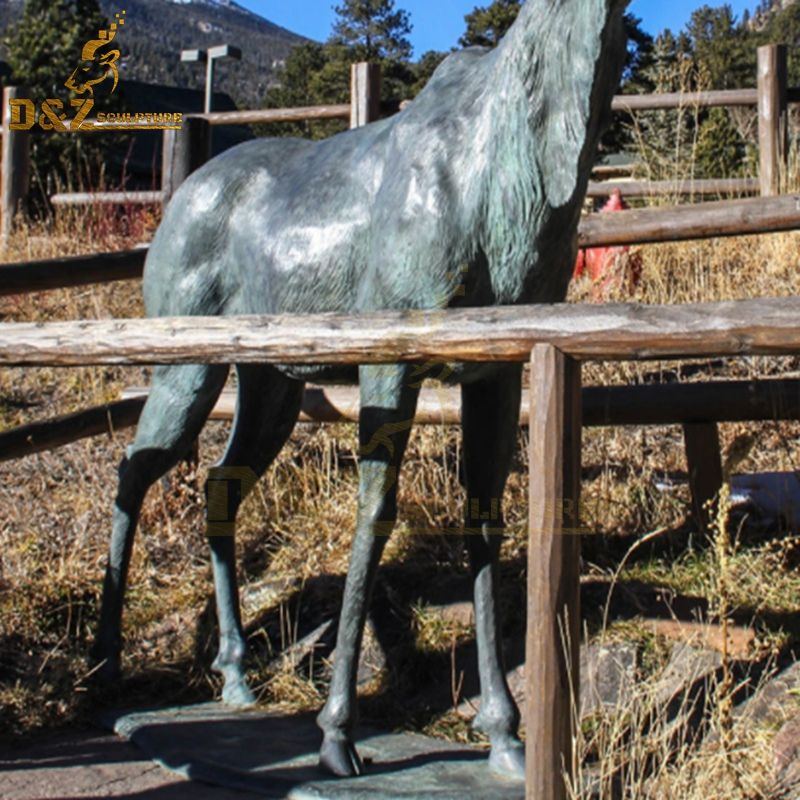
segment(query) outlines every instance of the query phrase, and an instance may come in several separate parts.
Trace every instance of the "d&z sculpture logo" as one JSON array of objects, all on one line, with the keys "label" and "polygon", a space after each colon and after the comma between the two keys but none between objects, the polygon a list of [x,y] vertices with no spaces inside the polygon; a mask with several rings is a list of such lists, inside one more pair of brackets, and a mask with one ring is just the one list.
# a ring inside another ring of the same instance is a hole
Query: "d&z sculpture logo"
[{"label": "d&z sculpture logo", "polygon": [[[107,30],[99,30],[97,39],[89,39],[82,48],[80,61],[63,85],[76,94],[88,96],[71,99],[68,103],[77,110],[72,119],[68,119],[64,102],[57,98],[48,98],[41,102],[38,117],[38,125],[43,130],[60,132],[124,130],[171,130],[181,129],[183,113],[110,113],[97,112],[96,120],[87,118],[95,105],[95,89],[110,83],[109,95],[115,92],[119,83],[118,63],[121,53],[117,46],[112,46],[120,29],[125,23],[125,10],[115,14],[115,20]],[[10,130],[31,130],[37,123],[37,110],[34,100],[20,98],[10,100]]]}]

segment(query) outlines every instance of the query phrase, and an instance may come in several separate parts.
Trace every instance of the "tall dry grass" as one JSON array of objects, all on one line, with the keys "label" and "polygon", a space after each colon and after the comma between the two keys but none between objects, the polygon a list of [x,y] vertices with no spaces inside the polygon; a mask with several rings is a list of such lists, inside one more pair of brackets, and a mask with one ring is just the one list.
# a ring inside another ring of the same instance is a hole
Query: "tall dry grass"
[{"label": "tall dry grass", "polygon": [[[0,529],[0,737],[15,737],[90,721],[101,703],[190,701],[213,696],[219,685],[209,669],[215,642],[209,561],[204,540],[202,482],[209,463],[222,451],[227,429],[223,423],[209,423],[201,438],[199,466],[183,465],[152,489],[144,506],[133,560],[124,627],[126,683],[122,694],[100,695],[91,686],[88,650],[96,620],[117,464],[131,435],[127,430],[0,466],[3,509]],[[323,621],[336,615],[356,512],[357,440],[352,426],[302,426],[245,503],[238,528],[244,611],[252,657],[252,679],[264,706],[296,710],[318,707],[326,691],[329,649],[286,659],[286,650]],[[457,431],[436,427],[414,430],[401,480],[399,525],[387,549],[378,600],[395,638],[381,642],[389,661],[363,692],[365,716],[459,740],[478,741],[459,710],[474,632],[469,621],[444,622],[434,614],[438,589],[453,575],[466,578],[467,564],[457,531],[462,514]],[[586,539],[584,573],[587,590],[612,584],[628,598],[644,585],[706,602],[718,598],[720,566],[707,534],[691,528],[687,487],[678,481],[670,492],[658,488],[686,473],[680,430],[665,428],[587,429],[584,450],[584,521],[594,534]],[[629,701],[583,724],[579,746],[584,773],[600,785],[602,797],[648,798],[769,797],[771,775],[767,766],[771,733],[732,718],[721,738],[682,736],[657,701],[659,676],[671,644],[649,630],[643,616],[612,608],[604,626],[602,608],[589,601],[586,606],[589,637],[626,638],[639,648],[640,686]],[[641,248],[643,280],[631,297],[619,288],[608,300],[667,303],[797,294],[798,233]],[[724,565],[728,617],[754,628],[753,666],[793,651],[800,631],[791,620],[800,610],[796,531],[766,529],[736,513]],[[123,386],[147,382],[147,370],[124,368],[4,370],[0,373],[0,425],[2,429],[113,399]],[[128,247],[148,237],[157,220],[144,212],[74,212],[49,222],[22,228],[9,243],[2,260],[23,260]],[[142,312],[137,283],[133,282],[0,300],[0,314],[5,321],[136,316]],[[522,636],[527,509],[525,437],[522,433],[506,497],[509,532],[503,551],[504,633],[510,643]],[[795,470],[800,458],[797,423],[720,426],[724,447],[748,431],[755,443],[740,468],[749,471]],[[699,364],[687,379],[795,374],[797,359],[750,358]],[[674,377],[678,364],[587,365],[585,383],[622,383]],[[720,732],[719,707],[730,687],[706,692],[702,729]],[[434,702],[418,688],[442,680],[446,689]],[[588,299],[591,288],[584,284],[572,287],[571,300]],[[649,533],[620,570],[620,557]],[[572,789],[575,797],[589,797],[583,784]]]}]

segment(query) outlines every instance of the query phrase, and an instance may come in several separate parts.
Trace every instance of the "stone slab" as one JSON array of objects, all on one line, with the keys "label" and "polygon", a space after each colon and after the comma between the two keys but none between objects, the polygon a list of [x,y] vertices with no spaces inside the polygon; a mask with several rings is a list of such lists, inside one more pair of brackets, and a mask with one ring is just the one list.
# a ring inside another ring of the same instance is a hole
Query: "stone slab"
[{"label": "stone slab", "polygon": [[190,783],[180,776],[162,769],[133,745],[106,731],[90,730],[72,730],[44,736],[38,736],[0,746],[0,799],[8,800],[93,800],[146,798],[164,800],[259,800],[260,795],[206,784]]},{"label": "stone slab", "polygon": [[266,797],[301,800],[463,800],[466,796],[489,800],[523,800],[524,782],[494,776],[488,769],[486,751],[477,747],[455,744],[415,734],[359,729],[357,746],[366,766],[363,776],[347,779],[328,777],[318,769],[318,749],[322,737],[311,714],[280,715],[254,710],[237,711],[215,703],[187,707],[108,714],[105,722],[119,734],[133,742],[158,764],[190,779],[256,793]]}]

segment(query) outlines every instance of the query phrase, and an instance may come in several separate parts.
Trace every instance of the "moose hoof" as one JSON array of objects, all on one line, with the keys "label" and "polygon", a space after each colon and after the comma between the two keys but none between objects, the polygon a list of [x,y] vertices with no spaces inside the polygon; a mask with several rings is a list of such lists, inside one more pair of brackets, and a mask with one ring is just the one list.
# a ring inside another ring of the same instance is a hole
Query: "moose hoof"
[{"label": "moose hoof", "polygon": [[256,705],[256,700],[255,696],[247,684],[246,680],[240,676],[235,679],[226,680],[222,692],[222,702],[227,705],[237,707],[244,707]]},{"label": "moose hoof", "polygon": [[493,746],[490,753],[489,766],[492,772],[503,777],[524,780],[525,776],[525,752],[523,744],[517,740],[501,746]]},{"label": "moose hoof", "polygon": [[352,742],[344,738],[329,739],[325,736],[320,753],[320,767],[338,777],[353,777],[363,774],[363,764]]}]

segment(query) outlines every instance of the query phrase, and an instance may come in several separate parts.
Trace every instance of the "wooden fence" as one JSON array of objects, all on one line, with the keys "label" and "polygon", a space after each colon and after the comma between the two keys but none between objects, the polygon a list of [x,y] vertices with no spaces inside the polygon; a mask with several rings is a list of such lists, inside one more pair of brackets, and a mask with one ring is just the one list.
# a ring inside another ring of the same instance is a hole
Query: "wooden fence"
[{"label": "wooden fence", "polygon": [[[800,193],[775,197],[688,204],[672,207],[636,209],[610,214],[595,214],[584,217],[579,224],[578,240],[581,248],[669,242],[729,236],[742,236],[800,229]],[[141,278],[148,248],[144,246],[133,250],[34,261],[0,266],[0,296],[6,296],[55,289]]]},{"label": "wooden fence", "polygon": [[[417,315],[411,321],[403,315],[381,314],[349,319],[327,316],[164,319],[0,324],[0,366],[254,362],[352,364],[406,361],[531,361],[531,391],[526,397],[531,434],[530,527],[527,651],[527,669],[528,797],[546,800],[565,797],[560,764],[571,764],[570,689],[577,693],[577,647],[573,647],[568,671],[559,630],[564,630],[573,644],[579,640],[578,549],[578,524],[581,426],[585,424],[644,424],[672,422],[684,425],[695,500],[719,486],[717,420],[794,418],[798,412],[798,386],[793,382],[660,387],[581,388],[580,361],[593,360],[800,354],[800,298],[691,306],[560,306],[474,309]],[[583,220],[578,237],[582,246],[625,244],[759,233],[800,228],[800,195],[595,215]],[[147,249],[129,251],[0,267],[0,295],[140,277]],[[774,169],[762,169],[761,193],[772,195],[784,156],[785,104],[795,96],[780,78],[780,48],[769,48],[775,59],[760,56],[760,88],[733,96],[710,93],[690,100],[707,105],[759,103],[764,131],[771,131],[771,145],[762,137],[762,158],[766,152]],[[133,397],[116,404],[5,433],[0,438],[0,451],[22,453],[75,440],[113,425],[135,424],[143,399]],[[192,117],[165,150],[163,197],[168,197],[186,176],[206,159],[209,125],[231,123],[214,114]],[[376,70],[368,66],[353,71],[354,103],[325,109],[325,114],[350,114],[351,124],[362,124],[378,115]],[[330,392],[322,398],[312,390],[305,398],[308,418],[331,413]],[[647,390],[673,404],[646,416]],[[3,154],[21,147],[4,126]],[[20,170],[4,170],[2,186],[19,180]],[[708,410],[699,419],[690,413],[695,403]],[[625,97],[614,103],[648,103]],[[14,191],[2,196],[3,211]],[[456,421],[453,403],[446,414]]]},{"label": "wooden fence", "polygon": [[337,364],[451,361],[531,361],[530,419],[529,546],[526,651],[527,799],[562,800],[566,797],[561,765],[572,765],[573,727],[572,698],[578,698],[580,622],[579,594],[581,429],[583,412],[580,362],[744,355],[800,355],[800,297],[684,306],[540,306],[460,310],[416,315],[385,313],[355,317],[332,316],[192,318],[0,324],[0,365],[48,366],[122,364],[255,362]]},{"label": "wooden fence", "polygon": [[[596,180],[589,187],[589,197],[602,197],[619,188],[631,197],[662,195],[739,195],[759,192],[763,196],[778,195],[788,159],[788,103],[800,101],[800,89],[787,86],[787,50],[785,45],[768,45],[758,49],[757,89],[616,96],[611,107],[618,113],[633,114],[640,111],[688,108],[754,106],[758,108],[760,168],[759,179],[721,179],[683,182],[661,181],[626,183],[620,186]],[[352,68],[352,103],[298,108],[232,111],[190,115],[187,120],[201,120],[208,125],[257,124],[348,118],[353,128],[398,110],[398,103],[380,103],[380,72],[374,65],[356,64]],[[4,89],[2,169],[0,184],[0,208],[2,232],[7,234],[27,192],[29,167],[29,133],[9,130],[9,99],[26,96],[25,90],[17,86]],[[55,206],[93,203],[167,203],[177,185],[174,164],[182,159],[181,150],[189,146],[176,131],[164,131],[164,138],[161,192],[58,193],[50,197]],[[200,164],[208,158],[208,134],[188,133],[189,122],[183,127]]]}]

